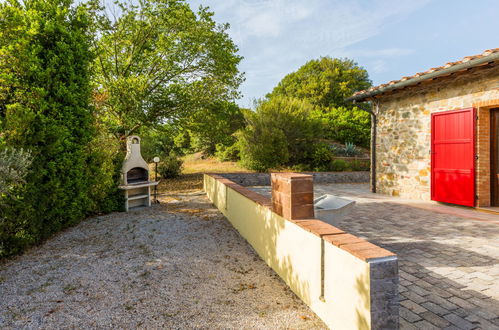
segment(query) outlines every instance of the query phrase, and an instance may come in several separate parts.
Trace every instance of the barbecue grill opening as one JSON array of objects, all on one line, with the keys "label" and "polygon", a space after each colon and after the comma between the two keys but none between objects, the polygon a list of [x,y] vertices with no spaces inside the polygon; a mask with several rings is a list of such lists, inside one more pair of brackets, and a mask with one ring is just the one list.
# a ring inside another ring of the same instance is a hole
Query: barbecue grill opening
[{"label": "barbecue grill opening", "polygon": [[133,168],[127,172],[127,183],[129,184],[148,181],[148,172],[146,169],[137,167]]}]

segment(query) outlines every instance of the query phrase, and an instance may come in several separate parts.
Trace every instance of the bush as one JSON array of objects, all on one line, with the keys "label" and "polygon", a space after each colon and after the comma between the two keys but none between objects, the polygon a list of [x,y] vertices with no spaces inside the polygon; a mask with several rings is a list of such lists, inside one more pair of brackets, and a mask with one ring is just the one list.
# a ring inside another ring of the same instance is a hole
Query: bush
[{"label": "bush", "polygon": [[24,180],[31,162],[30,153],[23,150],[24,149],[16,150],[9,148],[2,148],[0,151],[0,198],[11,191],[15,186],[25,182]]},{"label": "bush", "polygon": [[312,161],[312,165],[315,171],[328,171],[331,165],[333,158],[333,154],[328,144],[324,143],[320,143],[313,146]]},{"label": "bush", "polygon": [[344,107],[332,108],[318,108],[312,113],[313,117],[321,121],[324,128],[324,137],[342,143],[350,142],[363,147],[368,147],[370,140],[370,114],[357,108],[349,109]]},{"label": "bush", "polygon": [[293,172],[307,172],[312,171],[311,166],[307,164],[296,164],[298,165],[293,165],[291,168]]},{"label": "bush", "polygon": [[242,165],[258,171],[265,171],[271,168],[275,168],[310,162],[310,148],[321,135],[320,122],[310,118],[309,114],[314,109],[308,102],[292,98],[276,96],[269,100],[261,101],[257,106],[256,112],[250,112],[246,113],[247,126],[238,133]]},{"label": "bush", "polygon": [[179,158],[173,155],[169,155],[171,156],[166,156],[166,157],[163,161],[162,160],[158,166],[158,174],[159,174],[161,178],[173,178],[177,177],[181,174],[183,165],[183,161]]},{"label": "bush", "polygon": [[234,144],[230,146],[226,146],[222,144],[217,144],[216,149],[215,156],[221,161],[231,161],[235,162],[240,160],[240,149],[238,144],[234,142]]},{"label": "bush", "polygon": [[349,165],[348,164],[345,160],[341,159],[334,159],[331,164],[331,171],[336,171],[340,172],[341,171],[345,171],[349,169]]},{"label": "bush", "polygon": [[[114,168],[110,170],[108,179],[104,180],[101,170],[103,164],[110,166],[91,144],[95,141],[94,112],[90,105],[92,93],[90,67],[94,57],[90,49],[91,44],[90,19],[83,7],[66,1],[31,0],[1,2],[0,7],[0,89],[0,122],[2,144],[18,149],[31,150],[32,161],[24,184],[13,187],[11,196],[3,199],[0,209],[0,258],[19,252],[28,245],[36,243],[61,229],[75,224],[92,212],[98,212],[101,206],[93,202],[93,197],[107,201],[110,185],[116,190],[116,183],[113,178]],[[109,148],[106,143],[102,148]]]},{"label": "bush", "polygon": [[191,137],[190,146],[194,152],[202,152],[207,155],[213,155],[218,151],[216,146],[221,145],[226,147],[230,147],[237,141],[233,134],[238,130],[244,127],[244,117],[243,112],[235,103],[218,101],[206,105],[202,108],[192,112],[190,116],[180,120],[179,125],[188,130]]},{"label": "bush", "polygon": [[248,127],[240,134],[241,138],[239,142],[241,147],[240,156],[241,154],[241,164],[245,167],[260,172],[264,172],[271,168],[277,168],[288,162],[289,158],[288,147],[285,134],[281,130],[264,127]]},{"label": "bush", "polygon": [[93,214],[98,213],[106,213],[115,211],[124,210],[124,204],[125,204],[123,191],[117,187],[121,181],[121,177],[120,173],[124,157],[123,153],[120,150],[120,143],[115,137],[107,135],[105,130],[97,131],[97,135],[92,141],[89,147],[88,173],[91,173],[89,180],[90,191],[89,192],[90,205],[89,212]]},{"label": "bush", "polygon": [[370,161],[366,160],[367,161],[359,160],[352,160],[349,164],[352,171],[370,171]]},{"label": "bush", "polygon": [[168,124],[166,124],[156,129],[146,128],[142,129],[140,133],[141,141],[141,153],[143,157],[148,163],[152,162],[153,158],[157,156],[163,158],[171,153],[180,153],[181,150],[175,146],[174,139],[177,132],[175,128]]}]

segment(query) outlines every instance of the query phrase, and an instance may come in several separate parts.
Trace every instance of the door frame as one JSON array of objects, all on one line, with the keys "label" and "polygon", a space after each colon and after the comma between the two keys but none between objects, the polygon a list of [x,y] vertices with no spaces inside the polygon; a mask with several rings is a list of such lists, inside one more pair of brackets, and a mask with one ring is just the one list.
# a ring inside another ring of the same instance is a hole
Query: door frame
[{"label": "door frame", "polygon": [[490,171],[491,187],[490,185],[491,206],[499,206],[499,189],[498,184],[497,173],[499,173],[499,163],[496,158],[499,157],[499,154],[497,146],[499,143],[498,132],[499,134],[499,125],[496,127],[496,116],[499,116],[499,108],[491,108],[490,111]]},{"label": "door frame", "polygon": [[435,188],[435,176],[433,175],[434,171],[435,153],[434,143],[435,123],[435,117],[441,115],[452,113],[466,112],[471,110],[472,114],[473,126],[472,138],[473,138],[472,146],[473,150],[473,159],[471,171],[473,174],[473,203],[472,207],[476,207],[477,202],[477,198],[476,194],[477,190],[477,178],[476,167],[477,155],[476,151],[477,131],[477,109],[474,107],[465,108],[454,110],[448,110],[431,113],[431,120],[430,149],[431,158],[430,169],[431,175],[430,186],[430,190],[431,200],[435,200],[434,192]]}]

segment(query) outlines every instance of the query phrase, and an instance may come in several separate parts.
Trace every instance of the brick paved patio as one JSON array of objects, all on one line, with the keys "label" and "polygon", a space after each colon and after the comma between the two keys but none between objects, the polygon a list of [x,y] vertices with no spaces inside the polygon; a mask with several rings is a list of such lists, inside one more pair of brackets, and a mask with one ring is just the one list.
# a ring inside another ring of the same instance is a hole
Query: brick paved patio
[{"label": "brick paved patio", "polygon": [[[439,213],[413,206],[401,204],[397,199],[369,193],[367,185],[325,185],[316,187],[316,196],[326,192],[356,199],[357,204],[353,212],[338,223],[339,227],[399,254],[400,294],[400,323],[402,329],[440,329],[444,328],[455,329],[499,329],[499,224],[466,218],[452,214]],[[455,213],[460,210],[448,207],[450,212]],[[493,220],[494,216],[483,217],[480,213],[481,218]]]},{"label": "brick paved patio", "polygon": [[[477,211],[439,205],[431,203],[411,202],[368,192],[368,186],[363,184],[335,184],[331,185],[317,185],[314,190],[316,198],[326,192],[358,201],[350,215],[337,223],[338,227],[397,253],[399,258],[400,291],[400,324],[402,329],[499,329],[499,215],[481,213]],[[267,188],[259,190],[265,193]]]}]

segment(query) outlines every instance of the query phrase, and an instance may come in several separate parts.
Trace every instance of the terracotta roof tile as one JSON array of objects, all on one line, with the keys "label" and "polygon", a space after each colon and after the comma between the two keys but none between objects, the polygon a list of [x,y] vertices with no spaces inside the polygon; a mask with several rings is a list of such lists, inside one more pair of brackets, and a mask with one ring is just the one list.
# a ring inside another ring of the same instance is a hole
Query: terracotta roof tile
[{"label": "terracotta roof tile", "polygon": [[469,56],[467,56],[462,59],[458,61],[453,62],[449,62],[439,67],[435,67],[423,72],[419,72],[411,76],[405,76],[398,80],[393,80],[387,83],[378,85],[365,90],[359,91],[353,94],[353,96],[361,95],[370,92],[389,86],[393,85],[400,82],[409,80],[418,77],[423,76],[427,74],[454,66],[460,64],[468,62],[472,60],[477,59],[491,55],[499,52],[499,48],[490,49],[486,50],[480,54]]}]

